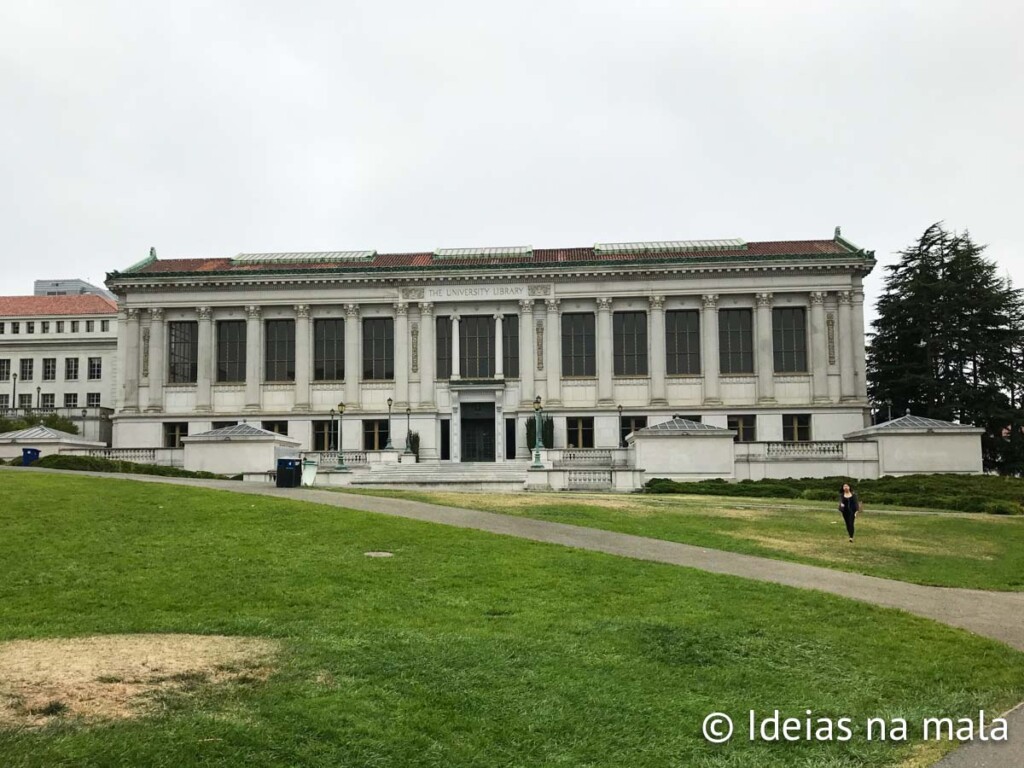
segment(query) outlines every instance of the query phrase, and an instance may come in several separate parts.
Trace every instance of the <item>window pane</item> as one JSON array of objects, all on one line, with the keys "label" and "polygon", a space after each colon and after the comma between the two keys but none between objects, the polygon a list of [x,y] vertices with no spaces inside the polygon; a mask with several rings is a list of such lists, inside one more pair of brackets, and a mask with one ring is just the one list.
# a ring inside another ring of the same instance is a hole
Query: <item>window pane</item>
[{"label": "window pane", "polygon": [[724,374],[753,374],[752,310],[748,309],[728,309],[719,311],[720,371]]},{"label": "window pane", "polygon": [[435,320],[436,366],[436,378],[441,379],[449,379],[451,375],[451,364],[452,344],[451,331],[452,325],[450,316],[437,316]]},{"label": "window pane", "polygon": [[363,440],[364,450],[383,450],[387,444],[388,438],[388,419],[370,419],[362,421],[363,429]]},{"label": "window pane", "polygon": [[739,442],[752,442],[756,441],[756,415],[736,415],[734,416],[728,416],[728,429],[733,430],[737,432],[734,441]]},{"label": "window pane", "polygon": [[363,320],[363,380],[392,380],[394,376],[394,323],[393,318],[368,318]]},{"label": "window pane", "polygon": [[673,310],[665,313],[666,323],[666,372],[671,375],[697,375],[701,374],[700,317],[699,310]]},{"label": "window pane", "polygon": [[806,337],[806,318],[804,308],[775,308],[772,313],[773,329],[773,352],[775,372],[807,372]]},{"label": "window pane", "polygon": [[502,322],[503,366],[504,376],[508,378],[518,378],[520,374],[519,345],[519,315],[505,315]]},{"label": "window pane", "polygon": [[567,417],[566,421],[567,429],[567,448],[594,448],[594,421],[593,417]]},{"label": "window pane", "polygon": [[241,382],[246,380],[246,323],[243,319],[217,322],[217,382]]},{"label": "window pane", "polygon": [[266,334],[265,347],[265,380],[269,382],[284,382],[295,381],[295,321],[290,319],[268,320],[265,325]]},{"label": "window pane", "polygon": [[460,373],[463,378],[477,379],[494,377],[494,359],[495,321],[492,316],[462,316],[459,323],[460,337]]},{"label": "window pane", "polygon": [[616,312],[613,316],[613,340],[614,374],[618,376],[647,375],[647,312]]},{"label": "window pane", "polygon": [[[168,322],[168,343],[169,355],[168,382],[173,383],[195,383],[197,378],[198,344],[198,323],[193,321]],[[92,379],[92,358],[89,362],[89,378]]]},{"label": "window pane", "polygon": [[344,348],[345,340],[343,319],[320,319],[314,321],[314,379],[319,381],[330,380],[340,381],[344,379]]},{"label": "window pane", "polygon": [[567,313],[562,315],[562,375],[567,377],[572,376],[596,376],[596,354],[595,315],[591,313]]}]

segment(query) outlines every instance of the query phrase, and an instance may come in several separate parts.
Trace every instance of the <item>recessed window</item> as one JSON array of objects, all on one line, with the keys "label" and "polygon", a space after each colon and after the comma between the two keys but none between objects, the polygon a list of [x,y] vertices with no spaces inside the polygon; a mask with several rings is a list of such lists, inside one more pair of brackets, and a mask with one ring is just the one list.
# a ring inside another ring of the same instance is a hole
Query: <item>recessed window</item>
[{"label": "recessed window", "polygon": [[452,323],[450,316],[436,316],[435,322],[436,366],[436,379],[449,379],[451,374],[452,337],[451,333]]},{"label": "recessed window", "polygon": [[32,394],[18,394],[18,400],[19,408],[23,410],[32,410]]},{"label": "recessed window", "polygon": [[20,359],[20,381],[27,381],[32,380],[34,371],[34,359]]},{"label": "recessed window", "polygon": [[41,321],[40,326],[40,332],[44,334],[50,333],[50,325],[51,325],[49,321]]},{"label": "recessed window", "polygon": [[519,315],[505,315],[502,322],[503,366],[503,375],[507,378],[518,378],[520,374],[519,345]]},{"label": "recessed window", "polygon": [[614,312],[613,317],[613,342],[614,376],[642,376],[647,374],[648,367],[647,354],[647,313],[642,312]]},{"label": "recessed window", "polygon": [[772,313],[773,331],[773,347],[774,369],[775,373],[802,373],[807,371],[806,319],[804,308],[800,307],[774,308]]},{"label": "recessed window", "polygon": [[53,410],[55,407],[55,397],[54,393],[43,393],[41,396],[40,407],[47,410]]},{"label": "recessed window", "polygon": [[0,412],[4,411],[10,408],[10,398],[9,394],[5,393],[0,393]]},{"label": "recessed window", "polygon": [[43,364],[42,377],[43,381],[52,381],[56,380],[57,362],[56,358],[44,358],[42,362]]},{"label": "recessed window", "polygon": [[110,328],[110,320],[101,320],[101,332],[109,332]]},{"label": "recessed window", "polygon": [[35,334],[35,322],[26,322],[26,334]]},{"label": "recessed window", "polygon": [[11,363],[10,359],[0,359],[0,381],[9,381],[11,377]]},{"label": "recessed window", "polygon": [[265,381],[270,382],[290,382],[295,380],[295,321],[291,319],[266,320],[265,327],[266,336],[265,343]]},{"label": "recessed window", "polygon": [[746,414],[748,415],[732,415],[728,416],[727,425],[729,430],[733,430],[737,433],[734,439],[735,442],[756,442],[756,415]]},{"label": "recessed window", "polygon": [[65,321],[56,321],[56,333],[64,333],[65,329]]},{"label": "recessed window", "polygon": [[286,436],[288,435],[288,421],[263,421],[261,424],[261,428],[267,431]]},{"label": "recessed window", "polygon": [[238,422],[236,421],[214,421],[211,426],[213,431],[215,430],[237,426]]},{"label": "recessed window", "polygon": [[367,420],[362,420],[363,434],[363,442],[364,450],[383,450],[388,442],[389,425],[387,419],[369,419]]},{"label": "recessed window", "polygon": [[183,447],[181,439],[188,436],[188,422],[168,422],[163,424],[164,448],[179,448]]},{"label": "recessed window", "polygon": [[336,318],[326,318],[314,320],[314,380],[321,381],[339,381],[345,378],[345,332],[344,319]]},{"label": "recessed window", "polygon": [[78,380],[79,374],[79,358],[65,358],[65,379],[71,381]]},{"label": "recessed window", "polygon": [[6,326],[5,322],[0,321],[0,335],[4,335]]},{"label": "recessed window", "polygon": [[168,382],[173,383],[193,383],[197,382],[198,356],[198,323],[194,321],[178,321],[168,323]]},{"label": "recessed window", "polygon": [[594,448],[594,421],[593,417],[567,417],[566,421],[567,429],[567,448]]},{"label": "recessed window", "polygon": [[87,407],[93,408],[97,408],[101,406],[101,393],[87,393],[86,398],[86,403]]},{"label": "recessed window", "polygon": [[85,329],[88,334],[94,332],[95,324],[93,320],[87,320]]},{"label": "recessed window", "polygon": [[462,316],[459,323],[460,341],[460,373],[463,378],[480,379],[493,377],[495,354],[494,346],[495,338],[495,319],[491,316]]},{"label": "recessed window", "polygon": [[333,451],[338,449],[338,424],[336,420],[332,419],[330,420],[318,420],[313,422],[313,451]]},{"label": "recessed window", "polygon": [[666,333],[666,370],[669,375],[699,375],[701,371],[700,321],[699,310],[673,310],[665,313]]},{"label": "recessed window", "polygon": [[64,393],[64,408],[78,408],[78,393]]},{"label": "recessed window", "polygon": [[805,442],[811,440],[811,414],[783,414],[783,440],[787,442]]},{"label": "recessed window", "polygon": [[754,372],[753,359],[752,312],[748,309],[725,309],[719,311],[720,368],[721,374],[749,374]]},{"label": "recessed window", "polygon": [[217,381],[221,383],[234,382],[243,382],[246,378],[246,322],[242,320],[226,320],[217,322]]},{"label": "recessed window", "polygon": [[702,423],[702,415],[698,414],[673,414],[673,419],[680,419],[689,421],[697,423]]},{"label": "recessed window", "polygon": [[619,442],[620,446],[626,446],[626,437],[632,433],[647,426],[647,416],[620,416],[620,438]]},{"label": "recessed window", "polygon": [[102,379],[102,358],[96,357],[90,357],[88,360],[88,380],[94,381]]},{"label": "recessed window", "polygon": [[70,321],[70,332],[75,333],[79,333],[79,325],[80,325],[79,321]]},{"label": "recessed window", "polygon": [[596,375],[596,352],[595,317],[593,313],[566,313],[561,316],[562,372],[563,377],[591,377]]},{"label": "recessed window", "polygon": [[20,323],[16,321],[11,323],[11,333],[16,335],[20,333]]},{"label": "recessed window", "polygon": [[363,359],[363,380],[394,380],[394,318],[368,318],[363,320],[363,347],[362,351]]}]

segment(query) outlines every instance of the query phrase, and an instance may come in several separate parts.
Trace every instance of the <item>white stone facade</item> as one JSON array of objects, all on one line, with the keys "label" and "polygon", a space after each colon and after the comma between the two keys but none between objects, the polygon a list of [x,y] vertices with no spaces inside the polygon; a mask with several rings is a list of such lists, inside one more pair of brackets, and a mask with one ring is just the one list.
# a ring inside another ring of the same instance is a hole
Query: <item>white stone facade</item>
[{"label": "white stone facade", "polygon": [[[337,403],[345,403],[341,447],[350,451],[377,447],[366,443],[366,421],[386,419],[391,398],[391,442],[403,450],[408,427],[420,436],[420,461],[508,460],[530,456],[525,430],[537,397],[554,422],[555,448],[578,447],[608,448],[622,445],[622,418],[645,419],[648,426],[682,413],[725,428],[735,416],[753,417],[757,441],[835,441],[867,424],[862,278],[874,266],[874,256],[839,239],[758,244],[720,251],[680,250],[676,257],[628,259],[605,255],[600,249],[569,249],[575,260],[564,262],[551,250],[508,264],[496,259],[453,263],[426,253],[395,268],[377,254],[365,269],[315,254],[298,266],[276,255],[255,269],[242,260],[146,262],[107,281],[120,300],[119,331],[120,364],[114,447],[167,446],[167,424],[185,424],[192,435],[232,421],[286,423],[287,434],[308,450],[334,448],[315,441]],[[688,308],[699,316],[699,373],[672,375],[667,365],[666,316]],[[719,314],[728,309],[749,309],[753,367],[741,374],[721,373]],[[777,372],[774,362],[773,308],[803,309],[805,366],[799,371]],[[591,315],[594,333],[593,370],[587,375],[565,375],[562,318],[566,314]],[[615,315],[640,312],[645,330],[642,371],[616,376]],[[172,384],[168,374],[168,324],[181,321],[196,323],[196,380]],[[315,322],[326,319],[344,319],[344,379],[318,380]],[[387,317],[393,324],[393,376],[366,378],[364,322]],[[218,323],[231,320],[245,323],[245,377],[229,383],[218,382]],[[267,329],[273,320],[294,320],[294,373],[287,381],[267,381]],[[459,365],[466,332],[460,325],[489,317],[494,339],[468,341],[489,347],[489,376],[470,376]],[[437,317],[451,329],[451,376],[439,376]],[[504,349],[503,326],[514,318],[519,331],[514,351]],[[786,433],[783,417],[810,416],[807,431]],[[505,371],[506,356],[518,361],[518,371]]]}]

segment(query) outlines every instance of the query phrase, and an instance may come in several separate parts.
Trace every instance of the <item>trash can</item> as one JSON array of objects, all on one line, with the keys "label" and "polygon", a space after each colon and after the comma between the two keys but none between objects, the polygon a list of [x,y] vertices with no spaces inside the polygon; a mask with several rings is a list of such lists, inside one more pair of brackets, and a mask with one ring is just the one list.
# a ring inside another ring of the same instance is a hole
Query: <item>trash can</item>
[{"label": "trash can", "polygon": [[22,466],[29,466],[40,458],[41,449],[28,448],[22,448]]},{"label": "trash can", "polygon": [[276,486],[283,488],[292,488],[301,486],[301,476],[302,470],[300,458],[282,458],[277,460],[277,471]]}]

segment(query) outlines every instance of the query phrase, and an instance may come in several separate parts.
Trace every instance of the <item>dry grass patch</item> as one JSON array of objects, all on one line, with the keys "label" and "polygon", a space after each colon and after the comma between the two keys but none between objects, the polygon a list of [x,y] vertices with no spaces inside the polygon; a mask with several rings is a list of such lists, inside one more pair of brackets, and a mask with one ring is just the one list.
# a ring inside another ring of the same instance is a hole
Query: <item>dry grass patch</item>
[{"label": "dry grass patch", "polygon": [[142,634],[134,635],[111,635],[61,639],[19,640],[0,643],[0,725],[38,727],[64,715],[90,720],[122,719],[144,715],[154,693],[180,691],[199,684],[221,684],[268,677],[270,671],[269,662],[278,649],[276,642],[253,638],[172,634]]}]

